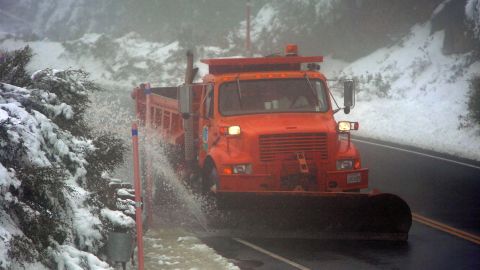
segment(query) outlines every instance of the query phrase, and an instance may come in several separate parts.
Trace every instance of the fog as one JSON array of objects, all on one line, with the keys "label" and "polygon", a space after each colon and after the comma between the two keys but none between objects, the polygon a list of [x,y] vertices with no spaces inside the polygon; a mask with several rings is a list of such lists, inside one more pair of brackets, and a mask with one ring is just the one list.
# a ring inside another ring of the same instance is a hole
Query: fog
[{"label": "fog", "polygon": [[[70,1],[49,0],[45,1],[9,0],[1,0],[1,31],[21,36],[30,40],[47,38],[53,41],[62,41],[76,39],[90,32],[107,34],[113,37],[119,37],[133,32],[145,39],[156,42],[168,42],[179,40],[189,47],[214,46],[226,47],[233,40],[238,50],[242,50],[244,35],[238,32],[245,19],[245,6],[247,1],[223,0],[210,0],[194,1],[190,0],[168,1],[143,0],[139,1],[117,0],[95,1],[88,0]],[[261,30],[254,36],[253,51],[262,54],[270,54],[288,42],[298,43],[305,54],[319,53],[350,61],[365,55],[379,48],[395,43],[405,35],[414,24],[426,22],[442,0],[423,0],[391,1],[369,0],[344,1],[326,0],[320,1],[290,0],[286,1],[272,0],[252,0],[252,18],[263,8],[269,7],[276,11],[277,15],[267,30]],[[441,15],[433,21],[433,29],[446,29],[451,48],[447,48],[447,52],[464,52],[471,49],[471,42],[456,33],[461,29],[466,30],[463,13],[466,1],[452,1]],[[253,31],[257,21],[253,20]]]}]

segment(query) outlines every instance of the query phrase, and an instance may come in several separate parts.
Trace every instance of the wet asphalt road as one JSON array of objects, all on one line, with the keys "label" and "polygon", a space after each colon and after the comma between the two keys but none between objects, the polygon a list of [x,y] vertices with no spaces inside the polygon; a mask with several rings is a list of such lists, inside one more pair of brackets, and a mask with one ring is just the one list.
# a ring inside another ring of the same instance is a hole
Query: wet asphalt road
[{"label": "wet asphalt road", "polygon": [[[370,186],[384,192],[394,193],[406,200],[413,212],[480,236],[480,169],[466,166],[442,160],[357,141],[355,143],[362,154],[363,165],[370,169]],[[289,240],[285,239],[244,239],[251,243],[310,269],[480,269],[480,246],[471,242],[426,226],[414,221],[409,236],[408,243],[368,241]],[[201,239],[220,254],[236,263],[242,269],[298,269],[271,257],[254,250],[230,238],[222,237],[209,237]],[[399,147],[449,159],[452,157],[401,146]],[[478,162],[454,159],[480,167]],[[384,143],[368,140],[374,143]]]},{"label": "wet asphalt road", "polygon": [[[403,243],[372,241],[343,241],[309,240],[261,239],[247,239],[248,241],[269,251],[286,258],[310,269],[480,269],[480,246],[435,230],[415,222],[412,227],[409,242]],[[242,269],[299,269],[281,262],[242,245],[228,238],[210,238],[202,240],[209,246],[215,248],[217,252],[223,256],[231,259]]]},{"label": "wet asphalt road", "polygon": [[421,150],[400,146],[400,148],[416,151],[470,164],[479,167],[474,168],[446,161],[411,153],[399,151],[362,142],[356,141],[355,143],[362,154],[363,165],[369,168],[370,186],[379,190],[396,194],[403,198],[410,206],[412,211],[462,230],[465,230],[480,235],[480,162],[462,160],[435,153],[431,153]]}]

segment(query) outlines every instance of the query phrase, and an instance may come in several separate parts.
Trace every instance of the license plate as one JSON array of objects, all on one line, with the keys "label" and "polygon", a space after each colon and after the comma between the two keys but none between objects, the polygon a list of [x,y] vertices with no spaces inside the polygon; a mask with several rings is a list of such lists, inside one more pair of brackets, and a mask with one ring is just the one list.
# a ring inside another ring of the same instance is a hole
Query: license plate
[{"label": "license plate", "polygon": [[347,177],[347,184],[349,184],[360,183],[361,181],[361,173],[351,173],[353,174],[348,174]]}]

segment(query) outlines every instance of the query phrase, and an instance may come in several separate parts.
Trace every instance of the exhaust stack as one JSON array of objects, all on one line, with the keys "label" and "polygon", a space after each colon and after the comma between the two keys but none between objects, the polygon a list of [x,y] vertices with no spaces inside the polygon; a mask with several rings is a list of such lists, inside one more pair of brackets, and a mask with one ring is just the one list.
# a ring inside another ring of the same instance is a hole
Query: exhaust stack
[{"label": "exhaust stack", "polygon": [[[191,117],[190,112],[192,112],[192,108],[188,108],[189,113],[186,113],[183,118],[184,131],[185,147],[184,149],[185,153],[185,159],[189,164],[195,160],[194,141],[194,126],[193,117]],[[193,68],[193,53],[189,50],[186,55],[187,57],[187,63],[185,77],[185,83],[184,85],[186,93],[181,94],[179,95],[180,103],[184,101],[180,99],[187,99],[190,101],[186,103],[191,107],[192,103],[193,96],[192,89],[189,85],[191,85],[197,72],[198,72],[198,68]]]}]

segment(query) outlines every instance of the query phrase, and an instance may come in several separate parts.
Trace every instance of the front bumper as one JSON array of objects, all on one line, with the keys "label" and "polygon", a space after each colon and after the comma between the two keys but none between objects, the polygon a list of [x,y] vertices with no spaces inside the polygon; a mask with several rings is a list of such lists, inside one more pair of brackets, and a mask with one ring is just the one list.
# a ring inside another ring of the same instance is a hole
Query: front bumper
[{"label": "front bumper", "polygon": [[364,169],[353,170],[339,171],[331,171],[327,172],[327,180],[326,191],[346,191],[351,190],[368,188],[368,169],[364,168]]},{"label": "front bumper", "polygon": [[365,169],[338,171],[328,171],[323,173],[319,173],[315,175],[307,175],[297,174],[298,178],[309,182],[314,181],[314,184],[303,185],[299,183],[298,185],[286,187],[282,182],[282,176],[273,173],[263,174],[219,174],[219,182],[217,187],[217,191],[235,192],[278,191],[292,191],[290,190],[321,192],[343,192],[368,188],[368,169],[364,168]]}]

